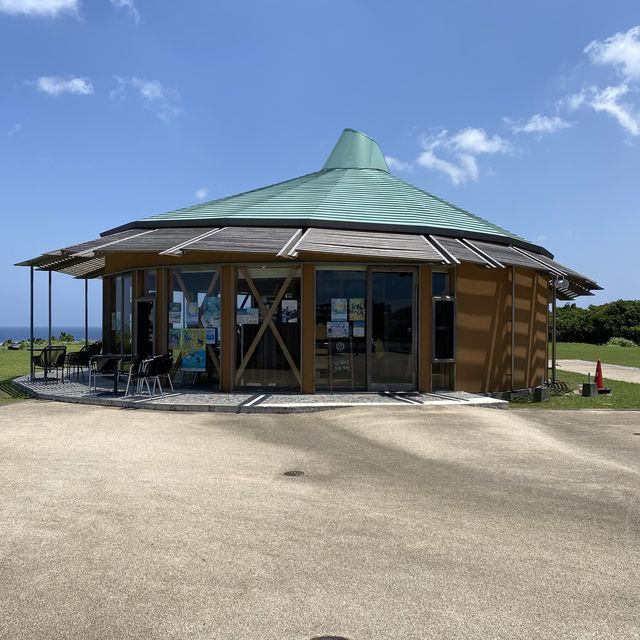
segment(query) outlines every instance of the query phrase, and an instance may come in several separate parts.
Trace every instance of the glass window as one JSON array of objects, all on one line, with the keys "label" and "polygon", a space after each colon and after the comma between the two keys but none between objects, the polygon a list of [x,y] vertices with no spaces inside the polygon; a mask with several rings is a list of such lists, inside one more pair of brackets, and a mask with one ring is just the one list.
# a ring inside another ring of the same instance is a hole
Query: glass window
[{"label": "glass window", "polygon": [[367,274],[366,270],[325,269],[316,271],[316,329],[315,374],[316,390],[366,390],[366,340],[365,336],[366,316]]},{"label": "glass window", "polygon": [[455,304],[454,300],[448,299],[434,299],[434,360],[453,360],[455,356],[454,349],[455,342],[454,338]]},{"label": "glass window", "polygon": [[236,323],[236,387],[243,388],[295,389],[300,388],[300,313],[301,291],[300,272],[298,268],[256,268],[238,267]]},{"label": "glass window", "polygon": [[171,273],[171,291],[168,309],[168,349],[172,352],[176,371],[181,377],[183,383],[200,384],[208,386],[219,386],[220,374],[221,316],[220,278],[218,269],[197,270],[183,269],[174,269]]},{"label": "glass window", "polygon": [[452,295],[451,290],[449,273],[445,271],[432,271],[432,296],[437,297],[448,296]]},{"label": "glass window", "polygon": [[145,270],[143,273],[143,288],[142,297],[155,297],[157,292],[157,275],[156,270]]}]

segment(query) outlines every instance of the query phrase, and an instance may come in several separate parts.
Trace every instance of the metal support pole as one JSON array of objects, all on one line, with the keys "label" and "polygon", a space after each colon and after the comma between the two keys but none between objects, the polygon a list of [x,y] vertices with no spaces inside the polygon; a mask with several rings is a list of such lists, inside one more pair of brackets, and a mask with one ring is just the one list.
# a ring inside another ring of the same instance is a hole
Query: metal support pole
[{"label": "metal support pole", "polygon": [[553,297],[552,302],[552,383],[555,384],[556,380],[556,369],[557,365],[556,358],[556,278],[554,275],[553,282],[552,293]]},{"label": "metal support pole", "polygon": [[89,279],[85,278],[84,283],[84,317],[85,339],[85,348],[89,349],[88,348],[88,280]]},{"label": "metal support pole", "polygon": [[34,267],[30,265],[30,339],[30,380],[33,382],[34,378],[33,351],[34,351]]},{"label": "metal support pole", "polygon": [[52,273],[51,269],[48,273],[48,346],[51,347],[52,343]]},{"label": "metal support pole", "polygon": [[515,282],[515,266],[512,266],[511,281],[512,286],[511,295],[511,390],[515,391],[515,293],[516,289]]}]

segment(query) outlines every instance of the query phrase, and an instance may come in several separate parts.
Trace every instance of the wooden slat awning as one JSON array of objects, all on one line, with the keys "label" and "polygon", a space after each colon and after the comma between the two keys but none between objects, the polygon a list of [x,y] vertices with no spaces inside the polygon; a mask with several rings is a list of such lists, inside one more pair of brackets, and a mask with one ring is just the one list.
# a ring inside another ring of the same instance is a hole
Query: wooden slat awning
[{"label": "wooden slat awning", "polygon": [[593,280],[543,255],[510,245],[438,235],[430,235],[316,228],[228,226],[224,227],[191,227],[131,229],[104,236],[97,239],[48,252],[18,264],[44,270],[61,272],[80,278],[94,278],[104,275],[105,255],[126,252],[180,256],[190,252],[262,254],[273,256],[274,260],[290,260],[306,254],[362,259],[366,258],[443,265],[474,263],[490,268],[523,267],[545,273],[554,278],[563,277],[567,282],[565,286],[557,289],[557,298],[564,300],[572,300],[579,296],[592,295],[591,291],[602,289]]},{"label": "wooden slat awning", "polygon": [[325,229],[309,229],[291,251],[289,255],[293,257],[298,254],[307,253],[317,253],[335,255],[410,260],[425,262],[446,263],[442,255],[421,235],[380,233],[357,231]]}]

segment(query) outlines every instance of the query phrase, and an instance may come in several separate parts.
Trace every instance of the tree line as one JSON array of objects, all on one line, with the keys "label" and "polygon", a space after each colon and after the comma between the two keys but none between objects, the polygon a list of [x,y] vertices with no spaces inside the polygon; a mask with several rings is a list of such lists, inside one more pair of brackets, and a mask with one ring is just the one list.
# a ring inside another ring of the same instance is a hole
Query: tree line
[{"label": "tree line", "polygon": [[564,342],[579,342],[595,344],[603,344],[614,338],[624,338],[640,345],[640,300],[619,300],[614,302],[598,305],[591,305],[586,308],[577,307],[575,303],[569,303],[562,307],[557,307],[556,320],[557,340]]}]

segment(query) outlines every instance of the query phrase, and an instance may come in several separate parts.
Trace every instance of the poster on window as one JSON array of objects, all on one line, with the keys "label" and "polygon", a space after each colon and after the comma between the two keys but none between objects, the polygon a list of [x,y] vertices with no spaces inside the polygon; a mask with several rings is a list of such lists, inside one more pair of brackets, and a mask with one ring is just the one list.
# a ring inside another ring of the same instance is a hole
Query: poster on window
[{"label": "poster on window", "polygon": [[331,298],[331,321],[344,321],[348,320],[348,298]]},{"label": "poster on window", "polygon": [[176,324],[180,324],[182,321],[182,304],[179,302],[170,302],[169,305],[169,323]]},{"label": "poster on window", "polygon": [[169,329],[169,333],[168,337],[169,341],[169,350],[176,351],[180,349],[181,341],[182,329]]},{"label": "poster on window", "polygon": [[206,335],[206,344],[210,345],[214,345],[218,344],[218,327],[208,327],[205,329]]},{"label": "poster on window", "polygon": [[185,312],[185,323],[188,325],[197,325],[199,313],[198,312],[198,302],[187,302]]},{"label": "poster on window", "polygon": [[237,309],[237,323],[242,325],[246,324],[251,325],[255,325],[259,324],[259,308],[244,308],[242,309]]},{"label": "poster on window", "polygon": [[220,327],[220,299],[217,295],[216,297],[208,296],[204,298],[202,306],[202,313],[201,322],[204,327]]},{"label": "poster on window", "polygon": [[289,299],[290,300],[283,300],[281,304],[281,313],[282,323],[298,323],[298,301]]},{"label": "poster on window", "polygon": [[206,371],[206,338],[205,329],[198,328],[194,329],[183,329],[181,345],[182,357],[180,366],[183,370],[196,371]]},{"label": "poster on window", "polygon": [[349,321],[331,321],[327,323],[327,338],[342,338],[349,337]]},{"label": "poster on window", "polygon": [[352,333],[353,337],[365,337],[365,324],[364,320],[355,320],[353,323],[353,329]]},{"label": "poster on window", "polygon": [[365,298],[349,298],[349,320],[354,321],[364,321],[365,317]]}]

